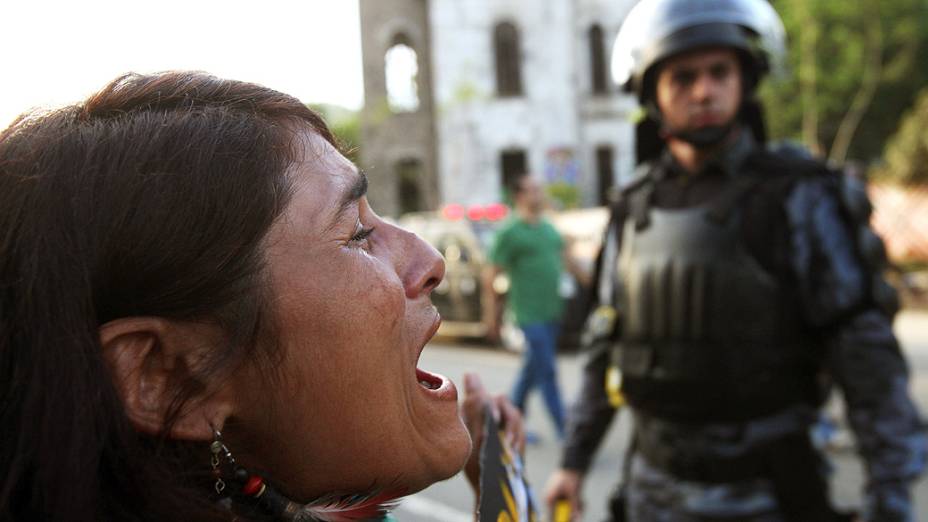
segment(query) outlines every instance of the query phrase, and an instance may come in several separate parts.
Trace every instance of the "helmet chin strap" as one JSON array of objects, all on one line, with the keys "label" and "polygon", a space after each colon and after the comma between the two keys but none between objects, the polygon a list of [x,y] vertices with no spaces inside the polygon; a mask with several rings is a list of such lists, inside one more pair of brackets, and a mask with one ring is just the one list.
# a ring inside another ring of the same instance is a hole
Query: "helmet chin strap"
[{"label": "helmet chin strap", "polygon": [[731,132],[740,116],[740,112],[728,122],[724,124],[707,126],[692,130],[676,130],[671,128],[667,125],[660,111],[657,106],[653,101],[649,101],[646,105],[648,116],[658,123],[661,136],[665,138],[675,138],[690,144],[698,149],[712,148],[722,142]]},{"label": "helmet chin strap", "polygon": [[723,125],[714,125],[702,127],[698,129],[692,130],[675,131],[664,127],[662,130],[666,135],[686,142],[698,149],[702,149],[714,147],[723,141],[730,133],[734,125],[733,121]]}]

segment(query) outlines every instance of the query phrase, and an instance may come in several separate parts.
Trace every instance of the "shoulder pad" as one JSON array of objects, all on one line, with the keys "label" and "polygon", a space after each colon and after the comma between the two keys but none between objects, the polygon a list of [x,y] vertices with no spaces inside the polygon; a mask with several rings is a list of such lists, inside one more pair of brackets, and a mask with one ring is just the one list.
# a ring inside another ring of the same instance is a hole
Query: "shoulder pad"
[{"label": "shoulder pad", "polygon": [[826,175],[831,172],[824,163],[810,156],[806,157],[792,152],[785,152],[759,148],[744,160],[744,167],[749,171],[765,177],[778,177],[801,178]]},{"label": "shoulder pad", "polygon": [[772,154],[784,157],[806,160],[814,160],[815,158],[811,151],[798,141],[790,140],[782,140],[782,141],[767,143],[766,150]]},{"label": "shoulder pad", "polygon": [[886,250],[883,240],[874,232],[869,223],[873,207],[868,196],[865,182],[857,177],[849,175],[838,169],[825,168],[823,172],[824,187],[836,201],[850,228],[855,249],[859,259],[869,274],[869,282],[868,289],[871,301],[879,307],[890,318],[899,310],[899,300],[895,289],[883,279],[883,274],[888,264]]},{"label": "shoulder pad", "polygon": [[849,175],[840,175],[838,186],[840,200],[843,207],[854,220],[861,223],[868,223],[872,212],[872,205],[868,196],[864,182],[857,178]]}]

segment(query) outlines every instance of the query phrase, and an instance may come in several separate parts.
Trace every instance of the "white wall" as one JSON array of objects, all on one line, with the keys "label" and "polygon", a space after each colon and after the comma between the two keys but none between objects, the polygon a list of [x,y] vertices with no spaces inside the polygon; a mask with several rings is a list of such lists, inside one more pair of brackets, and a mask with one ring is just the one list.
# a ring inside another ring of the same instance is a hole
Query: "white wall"
[{"label": "white wall", "polygon": [[[613,42],[625,17],[638,0],[574,0],[576,7],[574,22],[575,44],[579,51],[575,61],[580,119],[584,166],[583,205],[594,205],[598,198],[598,182],[595,153],[597,146],[610,145],[614,150],[613,162],[614,185],[622,186],[633,178],[634,164],[634,128],[632,120],[637,111],[637,104],[634,97],[622,93],[612,81],[609,69]],[[593,24],[597,24],[602,28],[608,90],[609,96],[596,96],[592,95],[591,68],[588,33]]]},{"label": "white wall", "polygon": [[[630,99],[615,95],[606,98],[590,99],[587,29],[596,19],[604,28],[607,59],[615,33],[633,1],[577,0],[431,0],[430,13],[433,72],[433,91],[435,98],[439,185],[443,202],[484,203],[500,200],[500,154],[504,149],[517,148],[526,150],[529,170],[539,176],[544,173],[548,151],[555,148],[571,149],[580,167],[580,186],[585,204],[595,203],[597,192],[595,146],[611,142],[616,152],[614,170],[621,181],[631,171],[622,151],[632,151],[630,125],[627,120],[635,105]],[[522,58],[522,78],[523,96],[511,98],[496,97],[493,30],[500,21],[511,21],[519,29]]]}]

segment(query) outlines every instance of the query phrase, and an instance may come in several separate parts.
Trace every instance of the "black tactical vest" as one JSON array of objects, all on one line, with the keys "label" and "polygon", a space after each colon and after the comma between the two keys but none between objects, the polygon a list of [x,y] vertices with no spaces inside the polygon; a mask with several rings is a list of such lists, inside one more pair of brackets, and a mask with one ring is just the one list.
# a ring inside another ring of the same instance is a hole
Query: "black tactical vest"
[{"label": "black tactical vest", "polygon": [[740,238],[740,220],[736,205],[719,217],[717,202],[737,200],[738,183],[734,183],[709,204],[683,209],[649,208],[625,220],[617,266],[618,279],[618,304],[623,316],[620,341],[615,356],[623,377],[622,390],[630,404],[645,413],[682,422],[713,422],[742,421],[770,414],[800,402],[816,402],[820,349],[802,326],[798,310],[789,304],[788,292],[747,253]]}]

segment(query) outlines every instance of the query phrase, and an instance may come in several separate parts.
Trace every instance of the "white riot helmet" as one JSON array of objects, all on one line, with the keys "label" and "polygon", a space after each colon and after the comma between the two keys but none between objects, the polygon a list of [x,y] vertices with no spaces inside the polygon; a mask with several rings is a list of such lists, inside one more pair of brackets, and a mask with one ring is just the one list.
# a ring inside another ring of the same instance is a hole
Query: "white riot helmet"
[{"label": "white riot helmet", "polygon": [[611,64],[613,79],[628,92],[636,92],[643,104],[650,95],[649,74],[654,65],[665,59],[677,54],[702,47],[719,46],[734,48],[746,61],[746,86],[752,88],[763,74],[782,69],[785,43],[785,32],[780,18],[767,0],[642,0],[634,6],[623,23],[614,45]]}]

